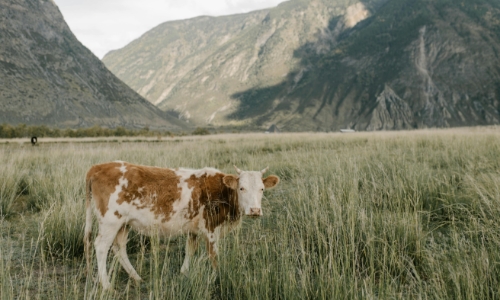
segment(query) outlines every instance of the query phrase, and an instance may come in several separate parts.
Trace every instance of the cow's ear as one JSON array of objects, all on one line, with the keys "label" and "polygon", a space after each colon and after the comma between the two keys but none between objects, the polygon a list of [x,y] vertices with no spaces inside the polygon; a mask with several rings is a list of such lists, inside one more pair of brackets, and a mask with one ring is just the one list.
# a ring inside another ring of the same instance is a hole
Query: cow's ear
[{"label": "cow's ear", "polygon": [[263,178],[263,182],[266,189],[272,188],[276,186],[279,182],[280,180],[277,176],[273,175],[271,175],[264,179]]},{"label": "cow's ear", "polygon": [[223,183],[228,187],[234,190],[236,190],[238,186],[238,177],[233,175],[225,175],[223,178]]}]

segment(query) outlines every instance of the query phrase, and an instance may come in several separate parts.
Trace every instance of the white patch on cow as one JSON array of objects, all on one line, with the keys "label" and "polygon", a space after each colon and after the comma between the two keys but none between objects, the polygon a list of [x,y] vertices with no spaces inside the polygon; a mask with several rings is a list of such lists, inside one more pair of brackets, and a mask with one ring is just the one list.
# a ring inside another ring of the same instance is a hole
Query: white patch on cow
[{"label": "white patch on cow", "polygon": [[122,173],[123,174],[125,174],[127,170],[125,165],[124,164],[123,162],[122,165],[119,169]]},{"label": "white patch on cow", "polygon": [[204,175],[210,176],[214,176],[219,173],[221,173],[222,172],[214,168],[206,167],[207,168],[199,169],[195,169],[181,168],[174,170],[173,171],[179,176],[180,176],[185,179],[189,179],[193,174],[196,178],[202,177]]},{"label": "white patch on cow", "polygon": [[140,193],[143,193],[141,192],[145,189],[143,187],[139,187],[137,191]]},{"label": "white patch on cow", "polygon": [[214,176],[219,173],[221,173],[220,171],[214,168],[205,168],[198,171],[200,172],[195,176],[199,177],[203,176],[205,173],[208,176]]},{"label": "white patch on cow", "polygon": [[131,204],[136,205],[134,206],[138,206],[142,205],[142,200],[138,198],[134,198],[131,202]]},{"label": "white patch on cow", "polygon": [[109,201],[110,202],[114,203],[115,202],[118,200],[119,194],[123,189],[124,186],[126,188],[128,185],[128,181],[124,176],[127,170],[125,165],[124,162],[121,162],[122,166],[118,168],[122,173],[122,177],[118,180],[119,182],[117,186],[115,188],[115,192],[112,194],[111,195]]},{"label": "white patch on cow", "polygon": [[128,187],[128,180],[125,178],[123,177],[119,179],[119,186],[123,188],[124,186],[125,188]]},{"label": "white patch on cow", "polygon": [[[105,212],[105,216],[109,214],[114,215],[114,212],[117,211],[115,206],[117,206],[117,200],[119,199],[119,195],[122,191],[125,186],[125,189],[128,185],[128,180],[122,174],[122,177],[118,179],[118,183],[115,187],[115,191],[110,195],[108,202],[108,209],[106,213]],[[122,166],[119,168],[123,174],[126,172],[126,168],[122,162]]]},{"label": "white patch on cow", "polygon": [[220,239],[221,229],[222,226],[219,226],[215,228],[213,233],[208,236],[208,241],[212,243],[216,242]]}]

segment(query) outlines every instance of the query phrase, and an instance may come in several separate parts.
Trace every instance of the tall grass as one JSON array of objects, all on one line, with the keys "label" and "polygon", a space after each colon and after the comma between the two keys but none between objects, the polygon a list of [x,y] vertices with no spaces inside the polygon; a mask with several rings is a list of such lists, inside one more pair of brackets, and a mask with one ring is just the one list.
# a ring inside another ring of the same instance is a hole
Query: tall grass
[{"label": "tall grass", "polygon": [[[148,142],[43,144],[34,148],[8,144],[0,147],[2,162],[11,179],[0,179],[9,197],[1,197],[3,217],[0,226],[0,295],[2,299],[19,298],[156,299],[160,298],[223,299],[362,299],[371,298],[494,299],[500,296],[500,130],[493,128],[482,131],[475,129],[357,134],[350,135],[328,134],[237,135],[185,138],[160,142]],[[132,263],[144,280],[141,284],[134,283],[110,254],[109,262],[115,291],[102,292],[95,273],[86,279],[82,245],[84,216],[84,176],[90,165],[116,159],[163,167],[215,167],[233,174],[233,163],[242,169],[260,170],[266,166],[283,180],[276,189],[266,192],[263,202],[264,217],[257,219],[244,219],[242,227],[225,238],[220,245],[219,267],[213,271],[203,244],[195,256],[189,276],[180,275],[185,243],[185,237],[163,238],[155,236],[145,239],[132,232],[129,250]]]},{"label": "tall grass", "polygon": [[15,200],[19,198],[22,195],[27,193],[27,188],[25,180],[26,170],[24,167],[25,156],[24,155],[24,151],[17,152],[15,156],[11,154],[12,150],[8,149],[0,149],[0,164],[2,167],[2,174],[0,177],[0,216],[8,216],[14,213],[15,209]]}]

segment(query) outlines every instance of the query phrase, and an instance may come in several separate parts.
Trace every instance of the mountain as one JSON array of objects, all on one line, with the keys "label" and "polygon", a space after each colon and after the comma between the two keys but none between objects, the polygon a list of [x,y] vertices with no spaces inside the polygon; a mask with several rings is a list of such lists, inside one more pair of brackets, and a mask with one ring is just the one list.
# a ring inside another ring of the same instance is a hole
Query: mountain
[{"label": "mountain", "polygon": [[333,50],[321,56],[309,51],[307,45],[301,48],[301,68],[307,69],[298,83],[294,80],[300,71],[293,72],[280,84],[265,88],[250,89],[234,96],[242,102],[232,117],[239,119],[247,116],[246,110],[256,98],[267,107],[265,112],[254,117],[256,124],[273,122],[289,130],[301,130],[305,128],[319,130],[334,130],[348,127],[360,130],[403,129],[434,127],[445,127],[499,124],[500,116],[500,3],[496,1],[483,1],[477,0],[461,1],[400,0],[386,2],[368,18],[350,30],[343,32],[334,43]]},{"label": "mountain", "polygon": [[[102,60],[110,70],[140,94],[163,110],[175,111],[185,120],[198,125],[238,125],[247,124],[246,119],[228,119],[229,115],[235,111],[239,105],[239,100],[231,98],[233,94],[247,90],[279,83],[301,62],[294,54],[295,50],[322,34],[323,28],[328,25],[331,16],[344,14],[347,7],[356,2],[348,1],[327,2],[302,0],[285,2],[274,8],[236,15],[217,17],[200,17],[188,20],[166,22],[149,31],[122,49],[110,52]],[[328,45],[317,44],[317,51],[327,51]]]},{"label": "mountain", "polygon": [[264,129],[275,123],[280,129],[289,131],[354,129],[361,130],[380,130],[500,124],[500,3],[496,0],[365,0],[360,2],[344,0],[290,0],[275,8],[239,15],[220,17],[204,17],[161,24],[122,49],[107,54],[103,60],[110,70],[146,98],[164,110],[173,110],[190,123],[199,124],[257,126]]},{"label": "mountain", "polygon": [[185,123],[163,112],[148,102],[111,73],[104,64],[77,40],[65,22],[61,13],[52,0],[1,0],[0,5],[0,123],[46,125],[61,127],[89,127],[95,125],[110,127],[124,126],[130,128],[141,128],[147,126],[151,128],[173,130],[184,128]]}]

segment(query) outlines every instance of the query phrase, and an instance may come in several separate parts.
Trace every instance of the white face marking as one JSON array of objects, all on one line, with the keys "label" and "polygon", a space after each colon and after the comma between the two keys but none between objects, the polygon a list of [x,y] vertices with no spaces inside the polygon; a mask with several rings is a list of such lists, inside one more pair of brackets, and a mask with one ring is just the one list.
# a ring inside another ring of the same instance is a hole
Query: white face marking
[{"label": "white face marking", "polygon": [[264,188],[264,184],[262,180],[262,173],[258,171],[242,171],[239,175],[239,182],[237,190],[238,194],[238,201],[241,208],[246,215],[262,215],[261,202],[263,194]]}]

